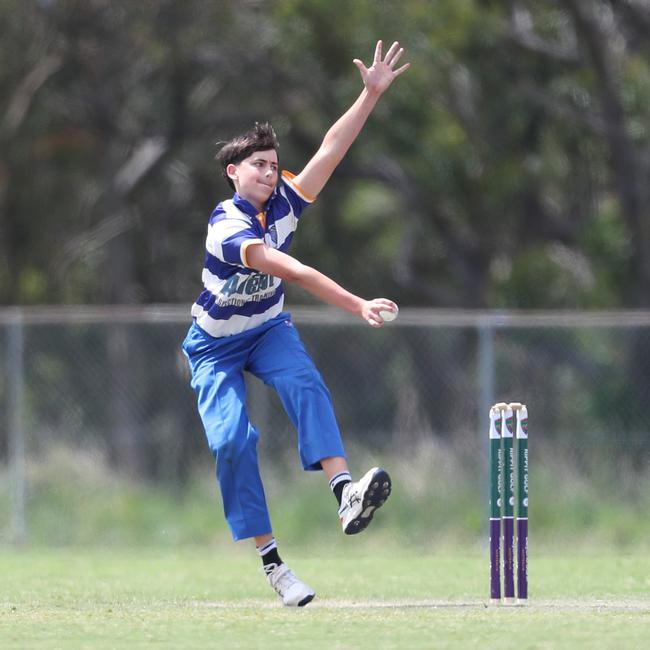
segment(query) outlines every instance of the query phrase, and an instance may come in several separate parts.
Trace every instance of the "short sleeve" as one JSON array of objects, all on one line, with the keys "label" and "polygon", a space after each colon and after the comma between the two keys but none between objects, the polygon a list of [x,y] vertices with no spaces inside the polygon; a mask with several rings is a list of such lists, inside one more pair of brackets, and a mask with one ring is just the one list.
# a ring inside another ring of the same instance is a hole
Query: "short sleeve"
[{"label": "short sleeve", "polygon": [[284,193],[291,206],[291,209],[295,217],[298,218],[304,209],[306,207],[316,199],[304,192],[300,186],[295,183],[295,175],[285,169],[282,173],[282,177]]},{"label": "short sleeve", "polygon": [[254,243],[263,243],[253,225],[234,207],[233,209],[236,214],[230,215],[228,209],[218,218],[210,223],[206,242],[206,248],[208,253],[224,263],[248,268],[246,253],[247,247]]}]

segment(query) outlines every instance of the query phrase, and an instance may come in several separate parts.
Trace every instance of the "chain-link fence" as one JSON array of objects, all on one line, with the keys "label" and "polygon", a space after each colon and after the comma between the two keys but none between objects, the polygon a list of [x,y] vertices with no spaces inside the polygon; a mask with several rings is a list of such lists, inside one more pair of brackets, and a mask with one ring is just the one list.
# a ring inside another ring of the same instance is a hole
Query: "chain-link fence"
[{"label": "chain-link fence", "polygon": [[[325,309],[294,309],[293,318],[306,345],[329,386],[346,442],[404,454],[428,437],[472,450],[479,463],[487,446],[487,412],[494,400],[527,402],[534,447],[553,446],[553,452],[580,466],[617,460],[642,471],[647,468],[650,446],[650,313],[526,314],[403,309],[398,320],[377,331],[339,312]],[[104,458],[103,472],[149,483],[182,486],[195,469],[210,460],[180,344],[189,325],[186,307],[106,308],[0,309],[0,400],[3,416],[0,425],[0,457],[7,486],[4,510],[13,538],[23,537],[30,463],[47,457],[53,449],[94,450]],[[261,432],[261,453],[271,458],[294,444],[295,434],[274,393],[252,378],[248,384],[250,417]]]}]

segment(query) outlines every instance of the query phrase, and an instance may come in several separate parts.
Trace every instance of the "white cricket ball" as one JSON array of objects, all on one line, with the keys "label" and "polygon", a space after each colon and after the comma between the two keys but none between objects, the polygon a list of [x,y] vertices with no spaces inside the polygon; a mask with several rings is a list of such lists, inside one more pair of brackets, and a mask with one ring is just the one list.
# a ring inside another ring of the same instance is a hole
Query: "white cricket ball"
[{"label": "white cricket ball", "polygon": [[397,316],[399,311],[397,306],[395,306],[395,311],[391,311],[385,310],[380,311],[379,314],[384,321],[387,322],[395,320]]}]

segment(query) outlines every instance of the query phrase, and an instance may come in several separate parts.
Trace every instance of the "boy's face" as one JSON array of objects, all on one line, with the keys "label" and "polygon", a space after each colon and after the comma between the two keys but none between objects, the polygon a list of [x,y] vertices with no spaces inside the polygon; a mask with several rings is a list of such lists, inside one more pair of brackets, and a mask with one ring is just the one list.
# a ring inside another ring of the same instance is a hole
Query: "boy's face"
[{"label": "boy's face", "polygon": [[239,195],[247,200],[260,210],[269,198],[277,185],[278,177],[278,159],[277,152],[273,149],[255,152],[237,164],[229,164],[226,169],[228,177],[232,179]]}]

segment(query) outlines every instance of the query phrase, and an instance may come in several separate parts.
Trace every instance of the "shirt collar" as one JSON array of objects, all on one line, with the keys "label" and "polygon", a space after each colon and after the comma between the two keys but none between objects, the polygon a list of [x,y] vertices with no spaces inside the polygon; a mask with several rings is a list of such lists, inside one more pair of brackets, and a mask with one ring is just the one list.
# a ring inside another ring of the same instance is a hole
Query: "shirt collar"
[{"label": "shirt collar", "polygon": [[250,202],[242,197],[237,193],[235,193],[232,200],[235,206],[240,210],[251,217],[255,217],[258,211]]},{"label": "shirt collar", "polygon": [[[235,193],[232,200],[235,206],[243,212],[248,215],[252,217],[256,217],[259,212],[250,202],[242,197],[237,193]],[[277,189],[276,187],[266,203],[262,208],[261,212],[266,213],[267,210],[271,201],[276,193]]]}]

